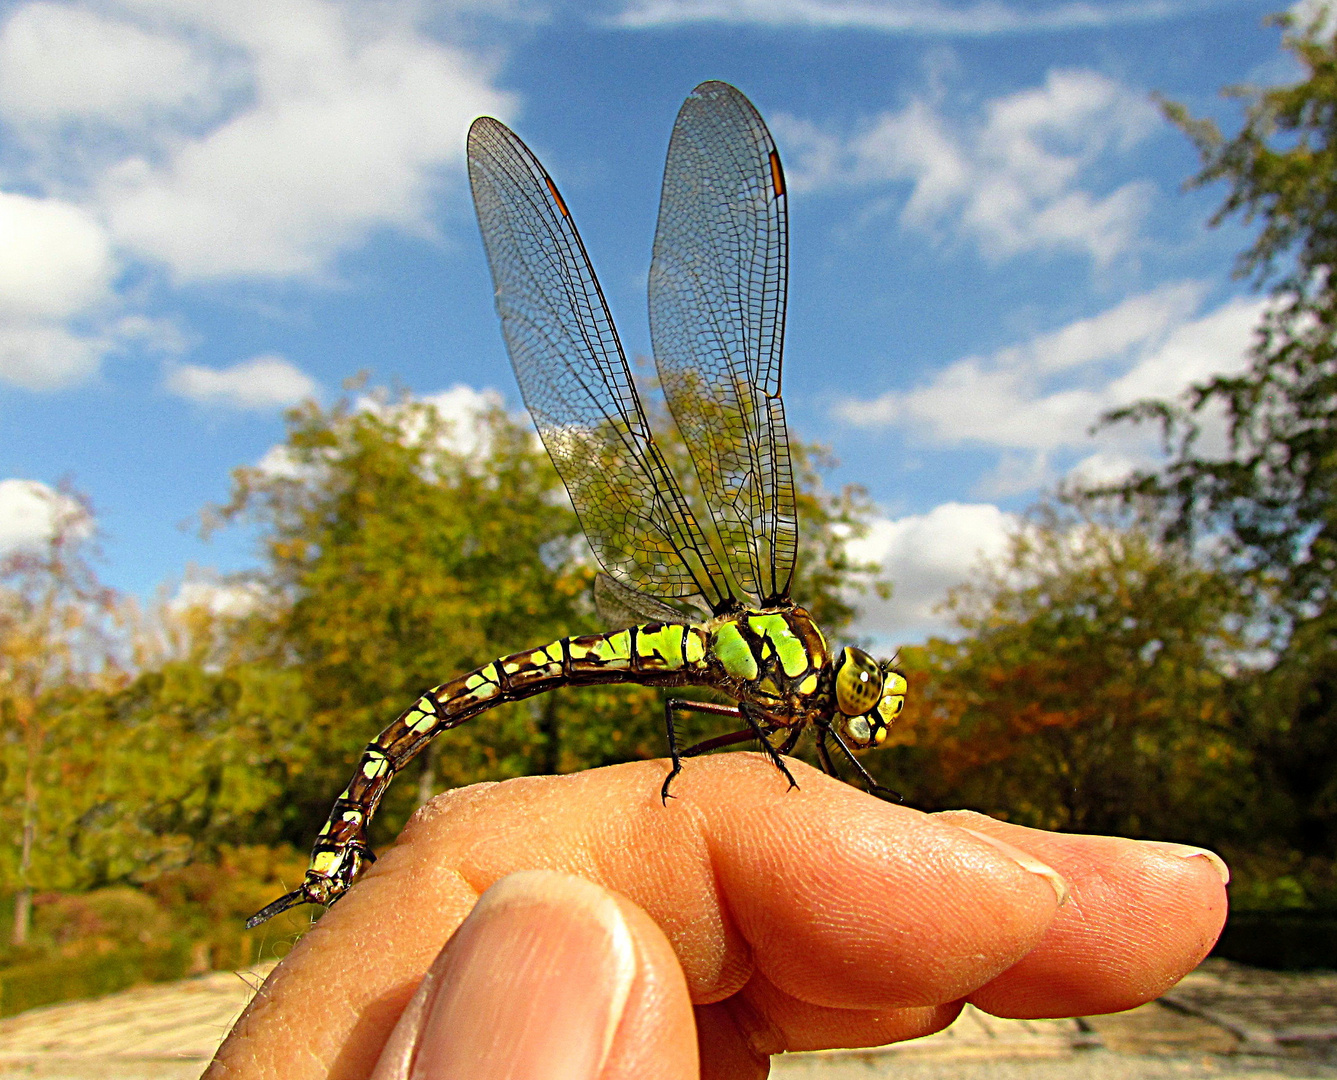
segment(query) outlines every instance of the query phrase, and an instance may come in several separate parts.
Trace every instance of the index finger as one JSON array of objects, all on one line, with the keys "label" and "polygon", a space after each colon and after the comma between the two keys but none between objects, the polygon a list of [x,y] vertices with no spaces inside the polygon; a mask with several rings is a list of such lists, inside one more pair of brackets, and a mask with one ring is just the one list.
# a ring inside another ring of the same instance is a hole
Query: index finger
[{"label": "index finger", "polygon": [[690,763],[666,808],[657,798],[665,764],[648,761],[562,777],[535,777],[453,791],[425,807],[366,878],[303,939],[268,982],[229,1041],[225,1057],[230,1075],[294,1077],[368,1074],[398,1015],[436,955],[488,885],[519,869],[552,869],[577,874],[629,897],[660,924],[675,949],[696,1003],[719,1001],[737,992],[756,973],[783,994],[819,1009],[874,1010],[952,1002],[994,978],[1036,947],[1059,904],[1051,882],[974,834],[908,809],[882,803],[797,763],[790,763],[803,788],[789,792],[770,764],[756,754],[729,754]]}]

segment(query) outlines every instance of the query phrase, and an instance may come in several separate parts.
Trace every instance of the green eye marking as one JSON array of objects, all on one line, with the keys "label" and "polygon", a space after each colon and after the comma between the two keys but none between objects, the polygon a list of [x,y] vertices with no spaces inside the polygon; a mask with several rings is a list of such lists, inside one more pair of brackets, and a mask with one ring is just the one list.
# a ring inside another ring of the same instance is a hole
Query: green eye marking
[{"label": "green eye marking", "polygon": [[756,659],[751,649],[736,625],[727,622],[715,632],[712,641],[714,651],[727,673],[736,678],[749,681],[756,679],[758,672]]}]

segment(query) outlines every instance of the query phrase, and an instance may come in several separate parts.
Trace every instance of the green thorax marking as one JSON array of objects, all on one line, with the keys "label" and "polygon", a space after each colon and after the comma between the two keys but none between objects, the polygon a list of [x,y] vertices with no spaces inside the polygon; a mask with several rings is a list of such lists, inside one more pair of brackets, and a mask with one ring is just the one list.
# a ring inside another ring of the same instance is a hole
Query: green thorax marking
[{"label": "green thorax marking", "polygon": [[759,611],[747,612],[720,622],[711,631],[711,643],[715,657],[728,675],[743,682],[756,683],[759,690],[767,696],[781,696],[789,692],[804,696],[814,692],[818,684],[817,676],[828,660],[826,644],[821,634],[803,609],[796,608],[780,611]]}]

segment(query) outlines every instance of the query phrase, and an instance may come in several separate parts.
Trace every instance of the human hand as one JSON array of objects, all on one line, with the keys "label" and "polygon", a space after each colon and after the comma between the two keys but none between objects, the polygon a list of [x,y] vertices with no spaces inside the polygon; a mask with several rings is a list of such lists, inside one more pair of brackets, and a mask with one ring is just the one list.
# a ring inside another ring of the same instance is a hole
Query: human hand
[{"label": "human hand", "polygon": [[761,755],[733,753],[690,761],[667,808],[657,798],[666,763],[642,762],[565,776],[532,777],[450,791],[424,807],[351,893],[318,922],[275,970],[220,1050],[205,1080],[377,1079],[682,1080],[699,1075],[714,1080],[765,1077],[769,1055],[787,1050],[871,1046],[931,1033],[951,1023],[966,1000],[1000,1017],[1072,1016],[1122,1010],[1156,997],[1202,960],[1225,918],[1224,863],[1199,849],[1121,839],[1046,833],[963,812],[929,815],[877,800],[791,759],[801,789],[789,791]]}]

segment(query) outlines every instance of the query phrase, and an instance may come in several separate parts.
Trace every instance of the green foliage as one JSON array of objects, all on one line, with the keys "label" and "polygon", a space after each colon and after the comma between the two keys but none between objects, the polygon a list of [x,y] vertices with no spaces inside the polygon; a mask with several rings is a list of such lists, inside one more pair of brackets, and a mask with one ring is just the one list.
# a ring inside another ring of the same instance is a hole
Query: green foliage
[{"label": "green foliage", "polygon": [[954,640],[936,639],[905,654],[913,685],[904,722],[892,733],[901,746],[889,752],[895,775],[918,803],[944,808],[963,804],[1034,827],[1204,840],[1237,831],[1249,783],[1248,758],[1239,748],[1229,696],[1229,664],[1241,643],[1236,631],[1245,605],[1227,576],[1200,567],[1182,547],[1159,543],[1143,530],[1068,518],[1051,509],[1013,537],[1008,554],[953,594],[949,606],[962,635]]},{"label": "green foliage", "polygon": [[[1257,773],[1269,792],[1259,805],[1259,834],[1267,830],[1306,857],[1337,858],[1337,658],[1333,630],[1337,621],[1337,277],[1337,44],[1319,25],[1302,26],[1283,16],[1284,44],[1306,72],[1302,81],[1277,87],[1228,91],[1246,103],[1245,119],[1237,134],[1226,139],[1212,122],[1192,119],[1181,106],[1166,104],[1166,113],[1195,141],[1204,163],[1194,185],[1224,181],[1230,190],[1213,223],[1235,216],[1259,227],[1255,241],[1239,258],[1238,273],[1271,286],[1272,300],[1261,324],[1248,368],[1237,376],[1219,377],[1193,388],[1185,404],[1144,401],[1108,419],[1158,422],[1165,436],[1169,462],[1114,489],[1089,493],[1096,497],[1113,494],[1159,507],[1167,537],[1208,536],[1220,564],[1239,576],[1255,602],[1256,626],[1268,625],[1276,665],[1240,686]],[[1199,449],[1204,422],[1221,412],[1227,421],[1228,452],[1218,458]]]},{"label": "green foliage", "polygon": [[[1226,140],[1211,121],[1192,119],[1181,105],[1166,103],[1165,112],[1197,145],[1204,164],[1193,185],[1225,181],[1231,189],[1212,223],[1237,215],[1260,228],[1253,244],[1240,256],[1237,273],[1271,285],[1273,302],[1264,317],[1248,369],[1238,376],[1221,376],[1192,388],[1186,408],[1172,402],[1146,401],[1112,414],[1109,419],[1160,423],[1170,453],[1166,467],[1139,475],[1118,491],[1158,501],[1169,515],[1168,532],[1183,536],[1204,530],[1225,545],[1226,558],[1282,620],[1282,632],[1331,605],[1337,564],[1337,367],[1337,277],[1331,272],[1337,263],[1337,41],[1281,20],[1290,29],[1284,43],[1308,74],[1300,83],[1264,89],[1235,88],[1227,92],[1246,102],[1246,117],[1238,134]],[[1229,434],[1229,453],[1219,458],[1198,452],[1203,421],[1224,410]]]},{"label": "green foliage", "polygon": [[[253,665],[214,675],[189,664],[176,664],[143,676],[118,691],[69,687],[46,694],[38,703],[36,716],[52,735],[38,764],[35,812],[36,837],[28,879],[38,889],[85,890],[116,883],[147,881],[163,870],[212,854],[221,844],[250,842],[279,834],[283,793],[293,774],[302,771],[306,747],[290,738],[289,719],[306,711],[297,674]],[[13,739],[0,746],[0,819],[11,836],[22,808],[24,744]],[[11,886],[18,879],[18,847],[0,846],[0,873]]]},{"label": "green foliage", "polygon": [[[460,432],[428,404],[382,404],[372,409],[306,407],[292,414],[283,470],[238,469],[232,502],[220,511],[222,521],[245,517],[260,526],[268,566],[262,578],[271,600],[249,630],[257,642],[268,642],[272,661],[294,666],[311,706],[288,733],[299,763],[284,780],[289,811],[281,836],[297,844],[308,843],[364,744],[425,689],[504,654],[591,626],[587,597],[592,571],[578,557],[578,528],[552,467],[529,433],[497,409]],[[527,704],[500,709],[448,736],[450,751],[424,756],[423,795],[445,786],[536,771],[546,743]],[[393,788],[382,817],[385,831],[396,832],[420,796],[410,780]]]},{"label": "green foliage", "polygon": [[211,970],[243,969],[277,957],[290,941],[310,924],[306,913],[286,912],[280,922],[256,931],[245,931],[244,919],[277,891],[301,877],[306,857],[290,848],[224,847],[211,856],[159,874],[138,887],[118,885],[84,891],[50,892],[36,896],[32,940],[22,948],[0,949],[0,1016],[41,1005],[109,993],[139,983],[174,979]]}]

